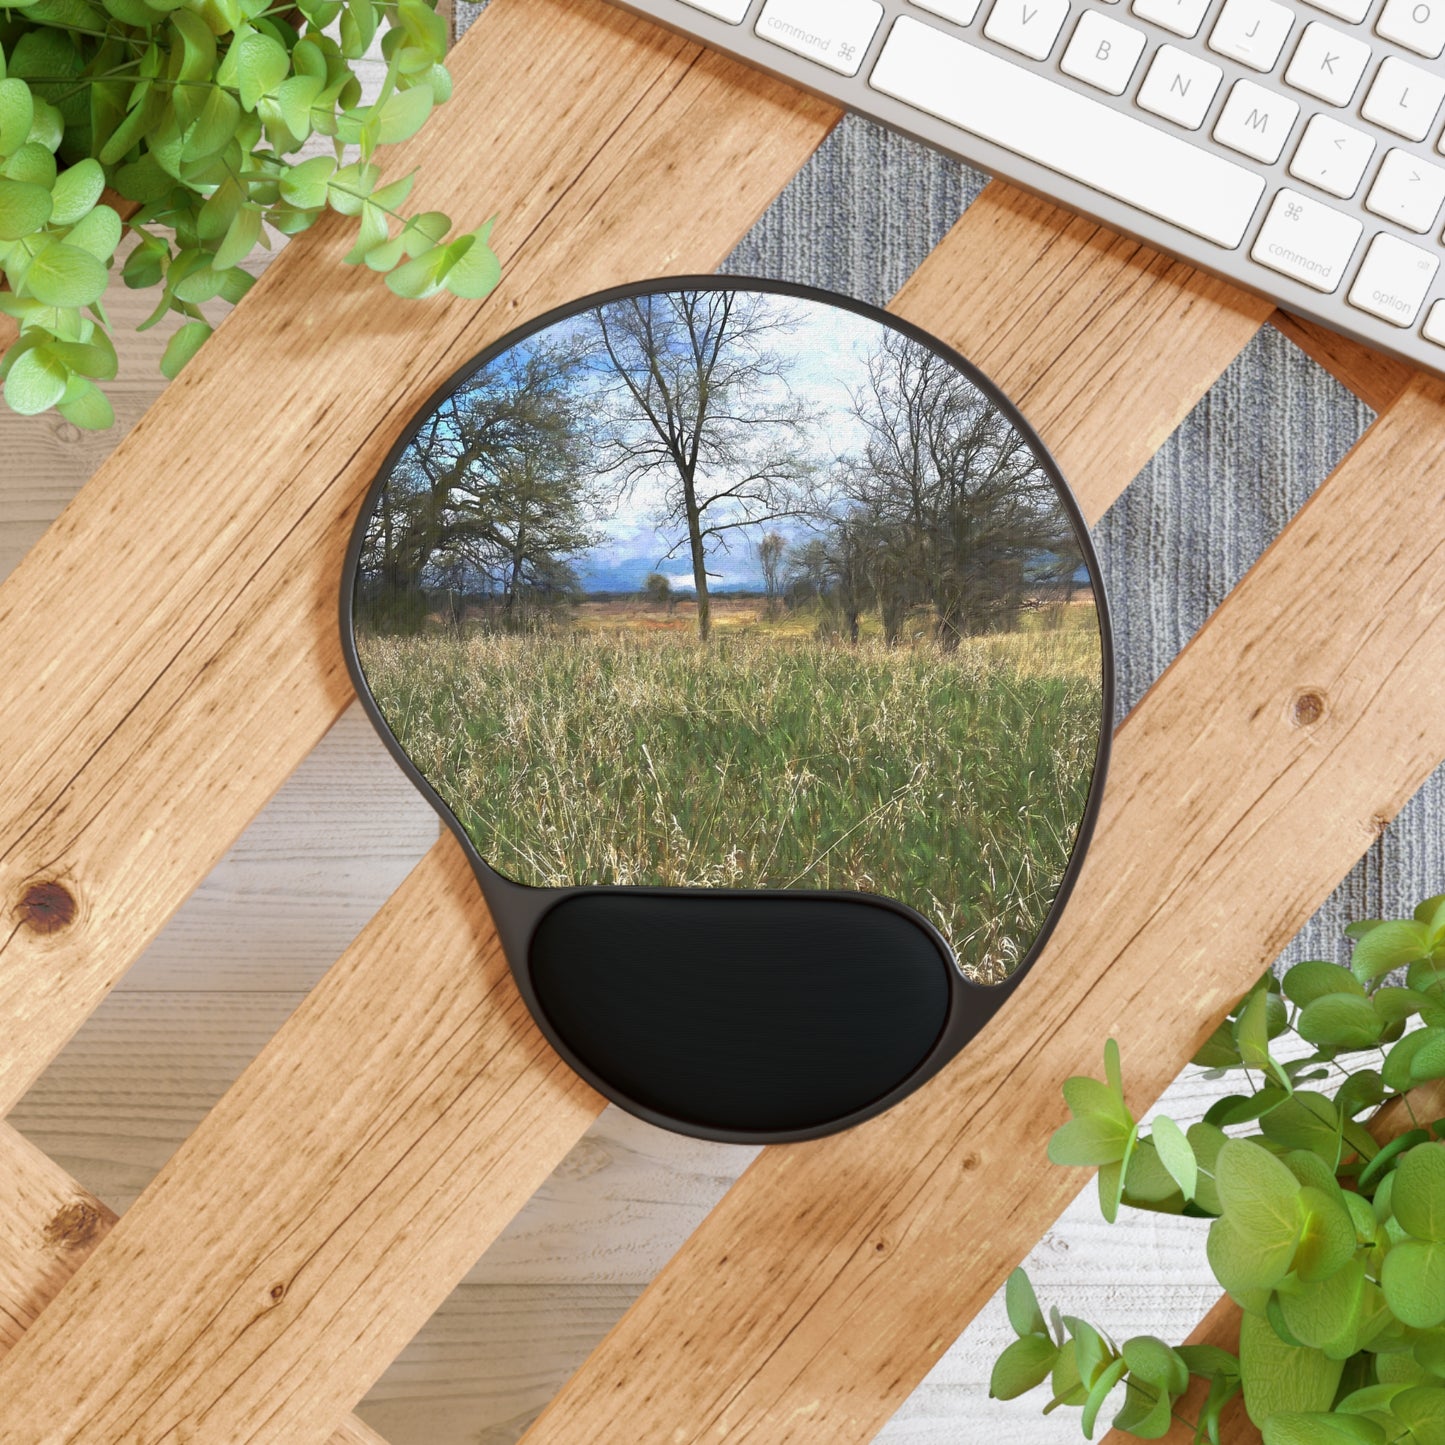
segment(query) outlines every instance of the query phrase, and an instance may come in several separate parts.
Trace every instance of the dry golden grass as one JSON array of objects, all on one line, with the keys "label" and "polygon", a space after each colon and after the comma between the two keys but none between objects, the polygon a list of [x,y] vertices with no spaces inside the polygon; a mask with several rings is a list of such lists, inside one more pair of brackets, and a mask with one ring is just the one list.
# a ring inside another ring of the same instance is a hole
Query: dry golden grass
[{"label": "dry golden grass", "polygon": [[490,864],[524,883],[862,889],[909,901],[939,927],[970,971],[997,976],[1019,958],[1046,915],[1068,859],[1089,790],[1101,716],[1098,639],[1090,608],[1074,608],[1026,631],[971,639],[950,655],[928,642],[889,650],[869,636],[856,648],[816,638],[816,619],[765,624],[755,604],[721,607],[712,644],[698,645],[689,618],[620,602],[587,604],[573,628],[519,635],[433,631],[407,638],[363,636],[358,650],[371,690],[394,732]]}]

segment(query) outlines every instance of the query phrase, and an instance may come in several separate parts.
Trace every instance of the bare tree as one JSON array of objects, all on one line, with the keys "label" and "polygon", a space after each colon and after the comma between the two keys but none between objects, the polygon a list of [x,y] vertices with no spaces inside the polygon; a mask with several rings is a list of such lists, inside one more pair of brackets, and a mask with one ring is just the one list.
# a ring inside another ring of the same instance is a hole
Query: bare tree
[{"label": "bare tree", "polygon": [[769,531],[759,541],[757,550],[763,575],[767,618],[776,617],[780,590],[780,575],[783,556],[786,549],[786,540],[778,531]]},{"label": "bare tree", "polygon": [[692,566],[699,637],[706,641],[711,627],[708,558],[727,549],[731,533],[802,513],[813,468],[806,453],[808,412],[788,388],[790,362],[772,348],[798,324],[775,297],[760,293],[707,290],[660,292],[611,303],[593,313],[596,366],[604,379],[604,422],[598,437],[604,469],[619,478],[619,500],[647,478],[662,481],[661,525],[675,529],[677,539],[663,560],[686,550]]},{"label": "bare tree", "polygon": [[1078,549],[1053,485],[1032,447],[987,395],[943,357],[899,333],[886,330],[869,362],[867,380],[855,397],[855,413],[867,436],[861,456],[854,458],[844,489],[871,531],[872,576],[881,611],[896,619],[921,602],[932,606],[937,637],[944,648],[955,648],[963,635],[1013,624],[1023,600],[1031,569],[1047,556],[1069,571],[1079,565]]}]

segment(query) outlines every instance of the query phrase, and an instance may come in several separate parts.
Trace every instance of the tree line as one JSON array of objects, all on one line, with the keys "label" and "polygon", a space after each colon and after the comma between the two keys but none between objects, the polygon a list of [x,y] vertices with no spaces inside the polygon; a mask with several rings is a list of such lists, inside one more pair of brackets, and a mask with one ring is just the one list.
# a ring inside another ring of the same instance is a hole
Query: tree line
[{"label": "tree line", "polygon": [[378,628],[416,627],[436,593],[465,599],[499,627],[523,627],[576,601],[584,557],[607,541],[607,521],[640,496],[652,501],[666,549],[639,590],[666,600],[664,563],[678,557],[689,567],[699,638],[710,635],[718,559],[747,548],[761,573],[768,610],[811,603],[828,610],[856,642],[864,615],[875,614],[889,643],[900,641],[909,619],[924,614],[945,649],[971,634],[1014,626],[1020,608],[1047,582],[1071,579],[1083,562],[1068,519],[1038,456],[991,400],[942,356],[892,328],[880,326],[848,408],[846,448],[829,447],[830,419],[797,382],[802,312],[771,294],[710,289],[647,294],[617,301],[507,351],[460,385],[428,417],[381,487],[364,539],[359,603],[364,620]]}]

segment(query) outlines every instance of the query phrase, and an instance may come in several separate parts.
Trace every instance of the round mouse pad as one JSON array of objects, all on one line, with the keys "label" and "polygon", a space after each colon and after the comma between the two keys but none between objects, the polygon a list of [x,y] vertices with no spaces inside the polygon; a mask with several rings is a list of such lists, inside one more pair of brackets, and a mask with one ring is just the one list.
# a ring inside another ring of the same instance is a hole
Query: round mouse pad
[{"label": "round mouse pad", "polygon": [[[921,331],[877,309],[813,290],[734,277],[657,280],[588,298],[525,325],[462,368],[412,421],[374,484],[354,538],[342,611],[350,662],[373,717],[469,847],[528,1002],[569,1061],[620,1101],[664,1122],[726,1137],[802,1136],[877,1111],[935,1069],[994,1006],[961,1007],[960,984],[1010,981],[1038,950],[1063,902],[1092,823],[1106,755],[1111,705],[1110,648],[1098,569],[1080,515],[1052,461],[1013,405],[967,361]],[[715,1058],[691,1034],[690,1015],[727,1016],[734,1034],[759,1012],[773,1021]],[[778,893],[814,904],[811,917],[756,910]],[[814,1051],[849,1077],[818,1093]],[[770,1071],[763,1056],[802,1036],[802,1051]],[[656,1018],[634,1000],[683,990]],[[846,911],[885,900],[889,918]],[[693,1083],[653,1088],[648,1071]],[[717,910],[752,899],[756,917]]]}]

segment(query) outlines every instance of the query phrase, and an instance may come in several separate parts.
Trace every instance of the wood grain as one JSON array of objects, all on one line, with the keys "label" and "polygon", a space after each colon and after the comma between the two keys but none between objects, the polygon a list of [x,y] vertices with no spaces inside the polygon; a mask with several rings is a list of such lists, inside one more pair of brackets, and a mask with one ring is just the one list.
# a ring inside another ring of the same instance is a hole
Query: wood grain
[{"label": "wood grain", "polygon": [[[1067,930],[1000,1020],[949,1071],[885,1118],[831,1141],[763,1153],[535,1428],[539,1438],[697,1438],[719,1427],[764,1439],[868,1439],[1069,1197],[1078,1177],[1045,1164],[1042,1141],[1059,1120],[1058,1079],[1097,1066],[1098,1041],[1137,1014],[1150,1020],[1150,1046],[1130,1066],[1136,1096],[1151,1097],[1356,854],[1368,833],[1445,749],[1435,701],[1413,676],[1437,644],[1445,598],[1434,569],[1444,499],[1428,479],[1445,458],[1445,385],[1420,383],[1371,432],[1121,729],[1115,788]],[[446,840],[287,1025],[0,1369],[0,1422],[34,1420],[79,1445],[131,1429],[158,1435],[183,1420],[203,1439],[321,1437],[447,1292],[500,1223],[497,1194],[533,1187],[597,1108],[531,1031],[494,948],[476,965],[465,945],[480,912],[463,863]],[[1302,686],[1320,691],[1324,716],[1301,727],[1292,707]],[[1301,596],[1300,574],[1321,565],[1334,580],[1327,598]],[[88,1347],[102,1327],[133,1343],[121,1358]],[[440,947],[420,965],[410,941],[423,925]],[[306,1373],[324,1338],[331,1342],[323,1382]],[[1379,475],[1414,479],[1381,504]],[[504,1161],[498,1149],[535,1131],[529,1147]],[[1285,845],[1303,830],[1313,838],[1309,858]],[[457,1066],[431,1083],[439,1046]],[[255,1239],[283,1237],[258,1263]],[[360,1031],[374,1017],[392,1020],[385,1034]],[[1220,697],[1219,677],[1238,678],[1239,690]],[[200,1218],[187,1250],[173,1245]]]},{"label": "wood grain", "polygon": [[[238,1399],[245,1393],[247,1389],[251,1389],[250,1384],[243,1384],[243,1386],[238,1386],[236,1392],[236,1399],[228,1395],[224,1406],[219,1406],[209,1415],[205,1421],[205,1429],[217,1429],[217,1431],[222,1431],[225,1429],[231,1428],[231,1424],[234,1423],[234,1416],[229,1416],[225,1415],[225,1410],[230,1409],[230,1407],[236,1405]],[[1228,344],[1233,345],[1234,350],[1237,350],[1237,344],[1243,344],[1243,338],[1247,338],[1248,330],[1253,325],[1257,325],[1257,321],[1254,321],[1246,316],[1241,320],[1240,315],[1236,314],[1231,316],[1230,327],[1228,330]],[[1118,479],[1117,486],[1121,488],[1129,475],[1129,463],[1125,460],[1118,460],[1118,458],[1111,458],[1108,462],[1107,468],[1101,468],[1101,471],[1106,471]],[[1182,414],[1189,402],[1192,402],[1192,396],[1188,396],[1188,383],[1185,387],[1182,392],[1173,397],[1172,404],[1175,409],[1175,413],[1173,413],[1173,419],[1168,423],[1160,434],[1160,439],[1168,430],[1169,426],[1173,426],[1173,420],[1178,420],[1178,416]],[[377,1340],[367,1341],[366,1350],[360,1352],[368,1355],[368,1361],[366,1368],[374,1368],[374,1360],[373,1355],[380,1354],[380,1346],[385,1341]],[[1053,362],[1053,357],[1049,353],[1048,348],[1040,347],[1036,351],[1036,358],[1046,371]],[[254,801],[254,796],[261,792],[264,786],[268,786],[265,779],[258,779],[253,782],[247,779],[247,784],[251,789],[250,801]],[[1059,433],[1064,439],[1064,448],[1068,447],[1069,443],[1069,438],[1072,434],[1072,427],[1063,423],[1059,423]],[[113,814],[107,820],[107,831],[111,831],[120,819],[121,808],[113,808]],[[190,867],[194,868],[195,864],[195,854],[192,857],[175,867],[175,876],[180,877],[185,867]],[[1196,312],[1196,316],[1206,314],[1209,310],[1209,306],[1205,305],[1199,306],[1198,300],[1198,298],[1192,298],[1188,305],[1200,307]],[[244,1407],[249,1407],[254,1410],[260,1410],[263,1406],[256,1402],[261,1398],[258,1395],[251,1397],[251,1406],[240,1405],[240,1409],[244,1409]],[[1120,306],[1118,306],[1118,314],[1123,315],[1130,314],[1134,308],[1126,303],[1120,302]],[[1123,380],[1117,382],[1125,390],[1119,394],[1124,394],[1130,385],[1129,377],[1125,376]],[[1170,383],[1170,378],[1169,373],[1165,373],[1160,384],[1160,391]],[[1088,449],[1079,444],[1079,449],[1078,453],[1079,457],[1087,457],[1088,453]],[[416,1310],[420,1307],[414,1302],[410,1302],[407,1306],[415,1317]],[[244,810],[241,806],[237,806],[234,816],[244,821],[244,818],[240,818]],[[435,1289],[435,1279],[430,1279],[426,1285],[426,1289]],[[267,1415],[265,1428],[268,1429],[272,1428],[272,1418]],[[1021,366],[1019,373],[1020,377],[1026,376],[1027,370],[1027,366]],[[1051,309],[1040,301],[1039,306],[1040,311],[1051,311]],[[169,760],[161,759],[168,766],[176,766],[174,759]],[[116,779],[107,779],[107,786],[116,785]],[[219,1433],[213,1438],[224,1439],[229,1437],[223,1433]],[[105,1438],[104,1431],[93,1437],[98,1439]],[[431,882],[427,886],[435,886],[436,881],[435,877],[431,877]],[[1208,376],[1198,384],[1202,387],[1202,384],[1207,384]],[[363,1368],[359,1362],[354,1368],[359,1371]],[[1068,420],[1068,412],[1065,411],[1060,414]],[[397,909],[403,909],[406,903],[399,903]],[[1202,375],[1207,368],[1201,367],[1198,372]],[[1234,341],[1235,335],[1240,335],[1241,341]],[[1160,294],[1161,295],[1169,290],[1167,285]],[[1147,380],[1147,377],[1140,376],[1139,381]],[[1121,452],[1121,457],[1127,457],[1127,452]],[[329,499],[323,499],[325,504],[329,504]],[[1212,327],[1206,328],[1213,335]],[[174,679],[166,679],[169,685]],[[92,948],[94,948],[94,939],[91,939]],[[194,401],[187,405],[198,405]],[[1086,334],[1084,340],[1086,341],[1090,340]],[[1190,356],[1188,360],[1194,361],[1194,357]],[[185,689],[188,696],[191,689]],[[220,701],[224,701],[224,691]],[[371,945],[368,941],[366,945],[369,949]],[[285,1438],[293,1438],[293,1436],[285,1435]],[[283,1435],[277,1435],[276,1438],[283,1438]],[[390,922],[390,918],[382,921],[385,922]],[[82,899],[82,902],[88,902],[88,899]],[[1125,279],[1132,283],[1128,276]],[[302,1420],[302,1426],[305,1425],[305,1420]],[[936,320],[931,323],[936,326]],[[137,821],[131,817],[130,821]],[[393,1328],[400,1329],[399,1325]],[[582,289],[580,285],[576,289]],[[1051,383],[1052,386],[1059,383]],[[262,1438],[262,1436],[256,1436],[256,1438]],[[1181,396],[1186,398],[1181,400]],[[1059,445],[1057,441],[1054,445]],[[212,703],[216,700],[212,698]],[[273,786],[273,781],[269,784]],[[227,1419],[231,1422],[227,1424]],[[161,1406],[165,1408],[170,1406]],[[1232,350],[1229,354],[1233,354]],[[1,599],[0,603],[4,603]],[[211,711],[215,711],[214,707]],[[531,1163],[535,1163],[534,1159]],[[136,1228],[140,1228],[139,1224]],[[201,1436],[196,1437],[201,1439]]]},{"label": "wood grain", "polygon": [[[513,323],[574,295],[650,272],[713,268],[827,132],[835,111],[593,0],[498,0],[452,56],[459,95],[392,164],[423,163],[417,206],[442,198],[459,215],[497,208],[506,281],[486,303],[399,301],[363,269],[339,265],[345,228],[325,222],[292,244],[0,590],[0,714],[5,720],[8,769],[0,780],[0,1013],[0,1111],[13,1103],[351,698],[335,624],[340,562],[359,498],[405,419],[446,374]],[[124,606],[96,605],[97,568]],[[34,887],[64,907],[26,908]]]},{"label": "wood grain", "polygon": [[[1119,249],[1092,228],[1078,228],[1054,211],[1021,205],[1005,193],[979,213],[981,219],[962,227],[942,250],[934,276],[950,276],[966,260],[969,271],[998,244],[997,216],[1021,223],[1039,237],[1042,249],[1073,253],[1077,302],[1073,309],[1052,304],[1045,293],[1032,294],[1034,344],[1014,357],[1007,348],[1016,344],[1011,325],[1000,330],[1008,344],[997,347],[1016,385],[1029,383],[1032,370],[1058,365],[1058,353],[1088,356],[1095,343],[1092,325],[1109,332],[1136,311],[1147,294],[1152,306],[1153,332],[1180,342],[1177,353],[1157,347],[1147,377],[1124,374],[1117,384],[1134,394],[1129,399],[1149,417],[1158,416],[1158,436],[1164,436],[1193,401],[1190,385],[1202,388],[1209,380],[1197,359],[1202,348],[1211,354],[1214,371],[1225,365],[1259,323],[1259,317],[1225,303],[1215,308],[1215,324],[1204,325],[1212,303],[1201,299],[1191,277],[1132,246]],[[1101,479],[1089,494],[1097,511],[1128,481],[1128,452],[1120,451],[1091,475]],[[944,316],[946,336],[955,314],[967,321],[975,315],[977,298],[965,291],[931,309],[933,326]],[[1073,405],[1060,383],[1060,418],[1090,415],[1088,406]],[[1049,317],[1061,322],[1057,347],[1037,342],[1038,329],[1048,330]],[[1099,373],[1082,365],[1060,371],[1097,385]],[[985,337],[975,337],[970,349],[985,360],[993,352]],[[912,288],[909,303],[925,308],[929,291],[922,285]],[[1079,430],[1071,425],[1059,428],[1066,447]],[[1122,405],[1126,396],[1121,392],[1110,400]],[[1179,329],[1182,316],[1190,319],[1189,328]],[[1180,364],[1165,365],[1173,354]],[[1090,274],[1097,266],[1105,275]]]},{"label": "wood grain", "polygon": [[1153,1097],[1445,753],[1445,681],[1429,661],[1444,643],[1445,383],[1418,378],[1325,483],[1120,730],[1100,829],[1064,923],[1037,968],[987,1031],[938,1078],[887,1115],[842,1136],[797,1148],[766,1150],[529,1433],[539,1443],[621,1440],[644,1418],[654,1438],[867,1441],[929,1369],[1076,1189],[1078,1176],[1046,1164],[1044,1142],[1064,1116],[1057,1085],[1071,1073],[1097,1073],[1102,1039],[1116,1034],[1131,1057],[1130,1094],[1137,1106]]},{"label": "wood grain", "polygon": [[949,342],[978,365],[1015,401],[1052,452],[1091,522],[1101,516],[1271,314],[1269,304],[1018,190],[993,181],[973,203],[953,231],[904,286],[890,308]]},{"label": "wood grain", "polygon": [[[597,1115],[601,1101],[549,1051],[518,997],[462,852],[448,834],[418,866],[387,909],[328,974],[105,1240],[109,1270],[78,1273],[0,1366],[0,1437],[17,1430],[70,1442],[162,1439],[175,1430],[192,1442],[323,1440]],[[65,1359],[55,1374],[46,1358],[53,1350]],[[95,1350],[98,1327],[112,1347]],[[133,1281],[118,1291],[113,1270]]]},{"label": "wood grain", "polygon": [[[0,1357],[4,1356],[113,1227],[118,1217],[12,1128],[0,1122]],[[334,1432],[328,1445],[387,1445],[381,1436],[353,1417]]]}]

